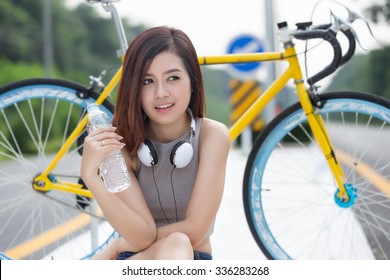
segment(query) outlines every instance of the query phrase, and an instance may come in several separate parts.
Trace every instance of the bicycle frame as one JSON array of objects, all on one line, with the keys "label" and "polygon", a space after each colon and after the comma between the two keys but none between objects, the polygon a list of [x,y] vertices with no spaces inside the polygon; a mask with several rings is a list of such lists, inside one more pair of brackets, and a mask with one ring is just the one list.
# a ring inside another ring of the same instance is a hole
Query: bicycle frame
[{"label": "bicycle frame", "polygon": [[[198,57],[199,65],[239,63],[259,61],[269,61],[273,62],[286,60],[290,64],[285,71],[268,87],[236,122],[232,126],[229,130],[231,141],[237,138],[242,132],[266,106],[282,89],[287,84],[290,79],[294,80],[299,100],[306,115],[311,129],[326,158],[333,173],[340,190],[340,198],[345,198],[348,200],[344,185],[344,174],[336,158],[325,127],[321,117],[315,113],[315,109],[309,97],[309,94],[305,86],[302,73],[294,46],[290,46],[281,53],[277,52],[271,52],[248,54],[233,54],[221,56]],[[52,181],[49,175],[58,162],[83,130],[88,119],[86,115],[77,126],[44,172],[35,179],[33,184],[36,189],[42,191],[47,191],[53,189],[70,192],[88,197],[92,197],[90,190],[82,189],[82,185],[63,181]],[[99,106],[105,100],[119,82],[122,71],[122,66],[113,77],[96,102]]]}]

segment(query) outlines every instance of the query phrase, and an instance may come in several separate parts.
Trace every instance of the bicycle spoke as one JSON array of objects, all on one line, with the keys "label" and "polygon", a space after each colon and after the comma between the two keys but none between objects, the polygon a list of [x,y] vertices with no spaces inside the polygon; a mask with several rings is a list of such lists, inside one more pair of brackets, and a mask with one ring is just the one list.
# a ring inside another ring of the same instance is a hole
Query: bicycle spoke
[{"label": "bicycle spoke", "polygon": [[69,107],[68,111],[65,125],[64,129],[63,136],[61,143],[62,143],[61,146],[63,146],[66,140],[68,135],[68,131],[71,118],[73,106],[73,104],[72,102],[69,106]]},{"label": "bicycle spoke", "polygon": [[[22,153],[15,136],[14,132],[9,123],[8,119],[5,114],[4,110],[1,110],[5,124],[6,124],[7,128],[10,133],[10,135],[17,150],[18,151],[14,154],[18,156],[22,155]],[[12,148],[11,151],[14,151]],[[8,140],[7,141],[9,144]]]},{"label": "bicycle spoke", "polygon": [[[35,177],[48,168],[48,163],[53,160],[54,156],[64,144],[82,118],[82,114],[88,104],[96,101],[98,94],[89,91],[90,96],[85,99],[80,99],[75,93],[87,90],[70,82],[51,79],[35,79],[30,82],[18,83],[4,91],[0,91],[0,97],[9,103],[0,103],[0,176],[2,180],[0,184],[0,217],[2,225],[0,232],[0,251],[7,252],[16,246],[23,245],[18,250],[17,254],[21,253],[21,258],[28,259],[53,258],[57,259],[66,258],[82,258],[92,252],[90,244],[95,243],[101,245],[97,240],[92,242],[90,232],[92,225],[88,224],[90,215],[101,220],[105,220],[89,210],[90,201],[86,200],[72,192],[72,186],[77,183],[80,178],[80,166],[81,158],[79,152],[83,145],[82,140],[73,139],[69,149],[51,167],[49,181],[43,179],[42,183],[50,184],[50,180],[62,184],[71,183],[70,187],[71,193],[55,190],[38,191],[33,188],[32,183]],[[103,243],[105,237],[112,236],[113,228],[107,227],[107,231],[100,230]],[[102,106],[111,112],[113,108],[109,102],[104,101]],[[64,248],[66,252],[63,256],[61,251],[56,250],[60,248]],[[66,180],[62,181],[60,176],[67,176]],[[82,204],[86,209],[78,207]],[[52,239],[55,235],[59,240]],[[82,219],[76,219],[82,214]],[[37,243],[43,246],[36,247]]]},{"label": "bicycle spoke", "polygon": [[334,197],[338,187],[320,149],[316,144],[305,120],[301,118],[303,113],[300,107],[291,107],[275,119],[256,142],[250,156],[245,173],[245,204],[247,217],[250,222],[251,230],[261,248],[270,258],[344,259],[370,259],[375,258],[390,259],[390,198],[387,188],[390,176],[390,168],[389,153],[378,151],[377,155],[372,153],[377,146],[390,136],[389,124],[390,116],[390,103],[384,107],[374,98],[364,95],[352,93],[345,93],[340,95],[332,94],[324,97],[325,104],[320,110],[337,158],[343,168],[347,183],[358,190],[356,201],[346,208],[340,207]]},{"label": "bicycle spoke", "polygon": [[37,149],[40,151],[39,154],[44,154],[44,149],[42,145],[42,137],[41,133],[38,128],[38,123],[37,125],[36,118],[34,112],[34,110],[31,103],[31,100],[29,100],[27,101],[30,111],[31,119],[36,132],[36,137],[33,137],[37,139],[37,142],[38,146],[36,146],[42,149]]}]

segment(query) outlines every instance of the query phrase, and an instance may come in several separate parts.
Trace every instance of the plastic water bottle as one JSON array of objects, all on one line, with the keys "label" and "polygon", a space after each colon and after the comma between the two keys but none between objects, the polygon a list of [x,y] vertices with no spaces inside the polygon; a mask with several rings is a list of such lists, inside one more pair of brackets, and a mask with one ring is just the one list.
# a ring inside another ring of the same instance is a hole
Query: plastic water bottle
[{"label": "plastic water bottle", "polygon": [[[106,187],[108,191],[114,193],[122,191],[130,187],[131,183],[129,175],[127,169],[125,161],[120,151],[116,151],[115,154],[104,159],[100,166],[100,175],[103,180]],[[88,122],[87,127],[88,133],[90,133],[99,127],[110,126],[112,125],[109,117],[99,108],[97,104],[93,103],[87,107],[88,115]]]}]

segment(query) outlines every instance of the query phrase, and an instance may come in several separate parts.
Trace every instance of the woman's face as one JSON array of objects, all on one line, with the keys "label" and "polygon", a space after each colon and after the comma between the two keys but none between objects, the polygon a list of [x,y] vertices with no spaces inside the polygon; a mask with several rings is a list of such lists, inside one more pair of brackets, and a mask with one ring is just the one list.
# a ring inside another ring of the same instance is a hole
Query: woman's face
[{"label": "woman's face", "polygon": [[178,119],[182,118],[189,104],[191,96],[191,84],[189,75],[180,57],[169,52],[162,52],[154,58],[143,80],[143,85],[141,93],[141,103],[144,111],[151,121],[160,124],[174,124]]}]

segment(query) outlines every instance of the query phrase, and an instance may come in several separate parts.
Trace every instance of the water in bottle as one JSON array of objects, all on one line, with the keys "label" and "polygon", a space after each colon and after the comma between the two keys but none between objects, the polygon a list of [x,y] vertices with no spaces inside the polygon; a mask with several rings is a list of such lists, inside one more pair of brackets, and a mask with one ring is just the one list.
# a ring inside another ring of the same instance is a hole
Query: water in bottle
[{"label": "water in bottle", "polygon": [[[127,169],[125,161],[120,151],[116,151],[115,154],[104,159],[99,168],[100,174],[108,191],[113,193],[122,191],[130,187],[131,183],[129,175]],[[88,121],[87,128],[89,133],[100,127],[111,126],[111,121],[107,114],[100,110],[96,103],[89,105],[87,109],[88,113]]]}]

